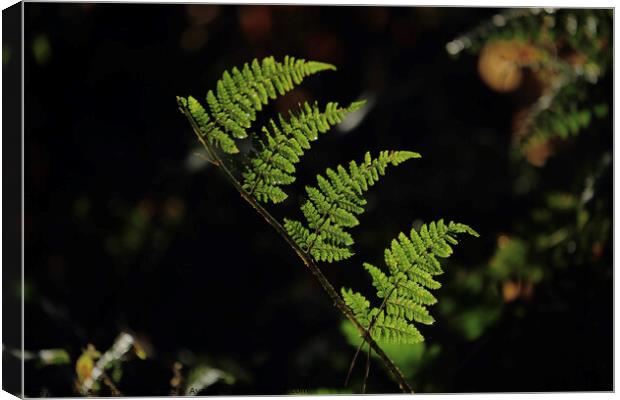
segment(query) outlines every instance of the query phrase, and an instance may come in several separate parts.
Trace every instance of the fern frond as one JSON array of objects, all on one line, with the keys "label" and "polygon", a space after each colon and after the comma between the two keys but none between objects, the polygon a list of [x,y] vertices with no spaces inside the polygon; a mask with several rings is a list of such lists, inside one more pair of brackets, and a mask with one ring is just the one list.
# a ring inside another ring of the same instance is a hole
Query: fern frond
[{"label": "fern frond", "polygon": [[[417,343],[425,339],[412,323],[433,324],[434,320],[426,306],[434,304],[438,301],[430,291],[441,287],[440,283],[434,280],[432,276],[443,273],[438,258],[446,258],[452,254],[452,246],[457,245],[456,235],[465,233],[474,236],[479,235],[467,225],[451,222],[447,224],[440,220],[421,226],[419,230],[412,229],[408,236],[401,232],[391,243],[390,247],[385,250],[384,257],[389,274],[369,263],[364,263],[364,267],[370,276],[378,298],[383,300],[381,306],[365,311],[370,320],[364,327],[370,330],[372,337],[379,342],[400,343]],[[361,300],[367,300],[361,295],[344,288],[340,291],[349,298],[344,300],[355,314],[353,307],[361,309],[370,307]]]},{"label": "fern frond", "polygon": [[232,75],[226,71],[216,85],[216,92],[210,90],[207,94],[207,100],[211,113],[220,126],[238,138],[248,137],[245,130],[251,126],[251,122],[256,119],[256,112],[262,110],[262,106],[268,104],[269,99],[274,99],[279,95],[283,95],[301,83],[306,76],[328,69],[336,69],[330,64],[301,60],[286,56],[283,62],[278,62],[272,57],[267,57],[260,63],[255,59],[251,64],[246,63],[240,72],[237,68],[232,68]]},{"label": "fern frond", "polygon": [[307,61],[286,56],[282,62],[277,61],[272,57],[268,57],[259,62],[256,58],[250,63],[245,63],[241,69],[234,67],[231,72],[225,71],[222,76],[217,82],[215,91],[211,90],[207,92],[206,99],[209,109],[208,113],[196,99],[189,97],[185,99],[178,96],[179,103],[188,108],[191,115],[203,135],[207,137],[208,141],[226,153],[233,154],[239,151],[234,140],[248,137],[247,130],[256,119],[256,113],[279,95],[283,95],[301,83],[305,77],[326,70],[336,70],[335,66],[325,63],[313,61]]},{"label": "fern frond", "polygon": [[[316,260],[332,262],[347,258],[354,254],[347,249],[353,242],[352,237],[343,229],[357,226],[359,222],[356,216],[363,213],[366,202],[362,195],[366,191],[378,181],[380,176],[384,175],[387,167],[391,165],[396,166],[409,159],[421,157],[418,153],[407,151],[381,151],[375,159],[367,152],[362,163],[350,162],[348,170],[339,164],[335,170],[327,168],[325,177],[317,174],[317,187],[311,186],[306,187],[308,198],[301,208],[307,222],[307,227],[298,221],[285,220],[285,225],[297,229],[301,226],[314,235],[310,241],[295,241],[302,249],[313,256]],[[292,238],[298,232],[288,231]]]},{"label": "fern frond", "polygon": [[325,110],[321,112],[317,104],[311,105],[305,103],[299,107],[299,112],[295,114],[291,113],[288,121],[280,115],[277,122],[270,120],[269,127],[261,128],[264,136],[260,143],[260,149],[256,155],[251,158],[243,175],[244,179],[243,188],[260,201],[277,203],[283,201],[287,196],[279,187],[290,184],[294,181],[295,164],[299,162],[305,151],[310,148],[310,142],[317,140],[320,133],[325,133],[334,125],[341,122],[347,113],[352,112],[360,108],[366,102],[357,101],[344,108],[339,107],[337,103],[331,102],[326,105]]},{"label": "fern frond", "polygon": [[[376,183],[389,165],[395,166],[409,159],[421,157],[417,153],[404,151],[382,151],[375,160],[367,153],[362,163],[351,162],[347,168],[340,165],[333,169],[327,169],[324,176],[318,174],[316,187],[306,186],[308,198],[301,208],[307,223],[285,219],[283,227],[258,201],[279,203],[288,197],[281,187],[295,181],[296,165],[315,140],[332,126],[341,122],[346,114],[360,108],[364,102],[355,102],[341,109],[337,103],[328,103],[322,111],[316,104],[303,103],[297,112],[270,120],[253,139],[258,143],[257,151],[242,161],[243,183],[239,181],[217,150],[230,154],[239,153],[238,141],[249,136],[248,130],[256,118],[256,114],[272,99],[289,91],[306,77],[320,71],[336,68],[330,64],[286,58],[280,63],[269,57],[260,62],[256,60],[225,72],[214,90],[208,91],[206,97],[207,110],[193,97],[176,97],[180,110],[188,119],[213,164],[218,167],[246,201],[294,248],[297,254],[310,269],[341,311],[360,328],[360,324],[377,328],[371,333],[393,341],[418,340],[419,333],[416,328],[403,322],[407,317],[428,324],[431,318],[421,306],[435,300],[425,294],[415,282],[393,280],[393,276],[382,278],[401,296],[393,299],[386,288],[383,295],[389,302],[385,310],[370,307],[370,302],[359,293],[343,290],[341,300],[314,260],[332,262],[349,258],[353,254],[350,249],[353,239],[347,229],[359,224],[357,216],[363,213],[365,204],[363,193]],[[369,336],[366,341],[393,374],[404,392],[413,391],[392,361]],[[398,277],[407,275],[399,272]]]}]

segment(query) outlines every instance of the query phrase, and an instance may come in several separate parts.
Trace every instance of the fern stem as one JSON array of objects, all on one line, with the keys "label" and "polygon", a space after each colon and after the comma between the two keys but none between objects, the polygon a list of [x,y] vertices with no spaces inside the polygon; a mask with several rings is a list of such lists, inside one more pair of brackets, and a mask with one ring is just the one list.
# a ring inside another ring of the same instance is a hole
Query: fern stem
[{"label": "fern stem", "polygon": [[369,345],[368,349],[366,363],[365,375],[363,380],[362,389],[362,394],[366,394],[366,386],[369,375],[370,362],[372,349]]},{"label": "fern stem", "polygon": [[300,248],[297,244],[287,233],[283,226],[257,201],[244,190],[242,186],[208,143],[203,139],[197,126],[187,108],[179,103],[179,105],[183,113],[189,120],[201,143],[205,148],[209,155],[219,167],[219,169],[240,194],[242,198],[252,206],[276,231],[293,249],[304,264],[317,279],[324,290],[344,316],[352,322],[363,336],[362,337],[377,354],[396,380],[401,390],[405,393],[414,393],[398,367],[389,357],[371,336],[368,331],[364,328],[325,276],[311,257]]},{"label": "fern stem", "polygon": [[357,358],[365,342],[363,339],[356,351],[350,364],[350,366],[346,377],[344,383],[344,384],[345,389],[348,385],[351,374],[355,364]]}]

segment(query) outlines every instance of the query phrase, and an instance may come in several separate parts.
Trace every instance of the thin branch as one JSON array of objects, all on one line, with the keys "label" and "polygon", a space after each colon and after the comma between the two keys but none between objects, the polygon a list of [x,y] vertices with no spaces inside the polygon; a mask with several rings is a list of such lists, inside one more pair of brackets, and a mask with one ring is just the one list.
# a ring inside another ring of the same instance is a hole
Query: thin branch
[{"label": "thin branch", "polygon": [[350,377],[355,364],[357,358],[365,342],[366,341],[362,340],[356,351],[352,360],[346,377],[344,383],[344,387],[347,387],[349,382]]},{"label": "thin branch", "polygon": [[229,181],[237,190],[243,199],[247,201],[276,231],[292,248],[304,264],[318,280],[324,290],[332,300],[336,306],[346,318],[350,320],[362,335],[371,348],[378,354],[382,361],[395,378],[401,390],[406,393],[413,393],[413,389],[409,385],[399,369],[356,318],[331,284],[318,267],[312,258],[302,250],[292,238],[288,234],[284,228],[268,211],[243,189],[241,185],[207,142],[203,139],[197,126],[191,115],[185,106],[179,102],[180,109],[183,113],[190,121],[192,127],[211,158],[218,164],[220,170]]},{"label": "thin branch", "polygon": [[372,350],[370,346],[368,348],[366,363],[366,368],[362,386],[362,394],[366,394],[366,386],[369,375],[369,373],[371,354]]}]

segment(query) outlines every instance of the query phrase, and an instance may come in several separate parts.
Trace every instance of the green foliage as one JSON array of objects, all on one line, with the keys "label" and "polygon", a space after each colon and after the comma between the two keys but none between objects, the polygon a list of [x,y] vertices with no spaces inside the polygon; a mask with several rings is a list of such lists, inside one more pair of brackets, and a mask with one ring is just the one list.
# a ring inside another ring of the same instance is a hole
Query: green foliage
[{"label": "green foliage", "polygon": [[[181,110],[189,119],[200,140],[228,154],[236,154],[240,151],[235,141],[248,137],[248,129],[256,118],[256,114],[269,100],[285,93],[301,82],[304,77],[320,71],[336,68],[329,64],[286,57],[282,64],[269,57],[260,62],[255,60],[250,64],[246,63],[242,69],[233,68],[231,72],[224,72],[223,76],[217,83],[217,90],[207,92],[208,111],[193,97],[176,97]],[[346,229],[360,224],[356,216],[363,213],[366,202],[362,195],[379,180],[389,165],[396,166],[409,159],[421,157],[418,153],[407,151],[381,151],[375,159],[367,152],[362,163],[350,162],[348,168],[338,165],[335,169],[327,168],[325,176],[317,175],[317,186],[306,186],[308,198],[301,208],[306,220],[306,224],[290,219],[284,219],[284,229],[302,250],[317,261],[335,262],[348,258],[353,254],[349,248],[355,242]],[[288,119],[280,115],[262,128],[255,138],[259,148],[248,156],[242,158],[243,168],[241,189],[258,201],[280,203],[288,197],[281,187],[295,182],[296,165],[305,152],[318,137],[332,126],[341,122],[347,113],[358,110],[365,101],[357,101],[344,108],[333,102],[328,102],[322,112],[316,103],[300,105],[297,113],[289,112]]]},{"label": "green foliage", "polygon": [[231,385],[235,383],[235,378],[232,374],[217,368],[215,368],[205,363],[201,363],[190,370],[186,379],[184,391],[184,396],[196,396],[209,387],[219,382],[222,382],[228,385]]},{"label": "green foliage", "polygon": [[605,102],[592,105],[589,90],[589,84],[580,81],[563,85],[554,93],[552,102],[544,107],[534,106],[527,125],[524,137],[521,141],[522,146],[529,146],[554,137],[565,139],[576,136],[591,125],[595,118],[600,119],[606,117],[608,113],[608,106]]},{"label": "green foliage", "polygon": [[40,361],[42,365],[61,365],[70,363],[70,357],[66,350],[62,349],[42,349],[44,350],[39,350],[38,355]]},{"label": "green foliage", "polygon": [[[613,56],[611,49],[613,26],[613,9],[554,9],[524,8],[502,12],[447,44],[445,49],[454,56],[464,50],[477,54],[486,43],[496,40],[512,40],[525,43],[536,55],[519,67],[530,67],[544,87],[540,96],[528,109],[524,125],[516,132],[519,146],[524,153],[533,148],[543,145],[550,139],[566,139],[577,135],[591,125],[595,117],[600,118],[606,116],[609,105],[604,101],[596,98],[596,85],[611,67]],[[521,62],[516,54],[514,62]]]},{"label": "green foliage", "polygon": [[218,147],[227,153],[232,154],[239,152],[234,140],[226,133],[219,128],[215,122],[212,122],[207,112],[197,100],[190,96],[186,102],[182,99],[184,103],[188,107],[189,111],[196,122],[202,135],[207,137],[211,143]]},{"label": "green foliage", "polygon": [[256,113],[279,95],[283,95],[301,83],[305,77],[326,70],[335,70],[334,65],[312,61],[299,60],[286,56],[283,62],[278,62],[272,57],[267,57],[260,62],[255,59],[250,63],[245,63],[241,69],[233,68],[231,72],[225,71],[221,79],[217,80],[215,92],[210,89],[205,97],[210,111],[205,110],[199,102],[190,96],[186,99],[178,97],[179,104],[188,109],[201,134],[207,138],[209,142],[226,153],[234,154],[239,152],[234,139],[242,139],[248,137],[247,130],[256,118]]},{"label": "green foliage", "polygon": [[358,226],[359,222],[356,216],[363,213],[366,202],[362,195],[366,191],[378,181],[380,176],[384,175],[388,165],[396,166],[409,159],[421,157],[418,153],[407,151],[381,151],[378,157],[373,159],[368,151],[362,163],[350,162],[348,170],[340,164],[335,169],[327,168],[325,176],[317,175],[317,187],[311,186],[306,187],[308,198],[301,208],[308,225],[294,220],[285,219],[285,228],[289,234],[303,250],[309,253],[318,261],[333,262],[348,258],[353,254],[348,248],[354,243],[351,235],[344,229]]},{"label": "green foliage", "polygon": [[389,274],[368,263],[364,263],[365,268],[371,277],[373,285],[376,289],[378,298],[383,299],[380,308],[370,308],[370,303],[364,296],[349,289],[342,288],[341,292],[346,304],[350,307],[356,317],[370,332],[373,338],[379,342],[413,344],[421,342],[425,339],[412,322],[431,325],[434,321],[426,307],[438,302],[429,290],[438,289],[441,285],[432,277],[444,273],[437,258],[448,258],[452,253],[452,246],[457,244],[456,235],[465,233],[474,236],[479,235],[467,225],[451,222],[447,225],[441,220],[422,225],[418,231],[412,229],[409,236],[401,233],[392,242],[390,248],[385,250],[384,258]]},{"label": "green foliage", "polygon": [[488,275],[496,281],[503,281],[509,279],[524,279],[536,283],[543,279],[544,267],[528,259],[529,250],[528,244],[525,240],[518,238],[514,238],[502,237],[502,238],[496,250],[489,263]]},{"label": "green foliage", "polygon": [[365,102],[359,101],[351,104],[345,108],[339,108],[338,103],[329,102],[322,113],[316,103],[312,106],[306,103],[299,107],[299,113],[295,116],[292,112],[288,121],[279,114],[279,122],[269,121],[270,129],[263,127],[264,138],[260,142],[261,147],[256,156],[252,158],[243,175],[244,179],[243,188],[259,200],[265,202],[269,200],[276,204],[284,200],[288,197],[278,186],[291,184],[294,180],[295,164],[299,162],[305,151],[311,148],[309,143],[318,139],[318,134],[327,132],[331,126],[341,122],[346,114],[358,110]]},{"label": "green foliage", "polygon": [[610,44],[605,41],[611,37],[613,26],[612,19],[614,10],[608,9],[582,9],[523,8],[519,9],[509,9],[495,15],[491,18],[458,37],[446,45],[446,50],[451,54],[456,55],[465,50],[471,53],[478,53],[487,41],[502,39],[514,39],[542,45],[549,45],[553,42],[561,43],[590,57],[593,63],[589,72],[593,73],[602,68],[610,61],[609,55],[601,52],[601,48]]}]

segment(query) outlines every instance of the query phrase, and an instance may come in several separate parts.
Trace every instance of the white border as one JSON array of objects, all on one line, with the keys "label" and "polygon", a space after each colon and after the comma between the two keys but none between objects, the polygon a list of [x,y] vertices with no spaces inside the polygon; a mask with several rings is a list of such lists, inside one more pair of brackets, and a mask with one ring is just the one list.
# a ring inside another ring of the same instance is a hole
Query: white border
[{"label": "white border", "polygon": [[[572,0],[547,0],[542,3],[538,1],[518,1],[497,0],[492,2],[468,1],[447,1],[427,0],[418,2],[393,0],[382,2],[364,2],[347,0],[331,1],[307,1],[299,2],[278,0],[262,1],[197,1],[152,0],[152,1],[136,1],[132,3],[186,3],[249,4],[296,4],[319,5],[370,5],[393,6],[431,6],[508,8],[513,7],[555,7],[578,8],[615,8],[615,2],[598,0],[591,0],[587,2]],[[21,180],[22,228],[21,232],[22,244],[22,352],[24,344],[23,332],[24,316],[23,291],[24,263],[24,232],[23,227],[24,217],[23,213],[24,201],[24,97],[24,76],[23,72],[24,50],[24,30],[22,30],[22,74],[21,78],[22,96],[21,100],[22,110],[22,175]],[[534,394],[500,394],[501,398],[510,400],[526,398],[565,399],[569,400],[586,397],[590,399],[614,398],[616,393],[583,393],[571,392],[569,393]],[[615,214],[618,197],[618,187],[616,179],[619,175],[619,164],[614,161],[613,165],[614,183],[614,218],[613,239],[614,249],[620,249]],[[489,399],[498,394],[462,394],[460,395],[416,395],[416,397],[432,397],[436,399],[453,398],[457,396],[466,396],[473,399]],[[615,137],[617,131],[617,120],[615,116],[615,97],[618,87],[616,76],[618,69],[614,61],[614,107],[613,128],[614,126],[614,154],[620,154],[618,142]],[[614,270],[614,333],[619,331],[618,320],[616,313],[618,306],[615,291],[618,275]],[[323,399],[335,398],[342,399],[353,399],[358,396],[306,396],[310,398]],[[614,389],[618,378],[618,371],[615,367],[615,363],[618,353],[614,337]],[[17,2],[9,0],[0,0],[0,4],[3,10]],[[226,397],[244,399],[255,397],[270,399],[280,398],[282,396],[245,396],[243,397]],[[619,43],[619,36],[616,28],[616,16],[614,11],[614,44]],[[0,400],[15,398],[5,392],[0,392]],[[2,206],[2,180],[0,176],[0,207]],[[23,375],[24,366],[22,361],[22,394],[24,387]],[[399,396],[403,395],[381,395],[377,398]],[[148,397],[155,399],[170,399],[170,397]],[[0,19],[0,41],[2,37],[2,23]],[[2,380],[2,366],[0,362],[0,384]],[[0,214],[0,235],[2,231],[2,218]],[[22,28],[24,20],[22,3]],[[2,255],[2,246],[0,242],[0,258]],[[2,143],[0,143],[0,159],[2,150]],[[0,332],[2,329],[2,321],[0,317]],[[72,2],[90,2],[78,0]],[[0,88],[2,84],[2,79],[0,75]],[[2,171],[2,166],[0,162],[0,175]],[[614,250],[614,268],[616,258]],[[0,285],[0,296],[3,289]],[[510,374],[516,371],[505,371]],[[615,45],[614,47],[614,60],[615,62]],[[2,99],[0,99],[0,109],[2,104]]]}]

